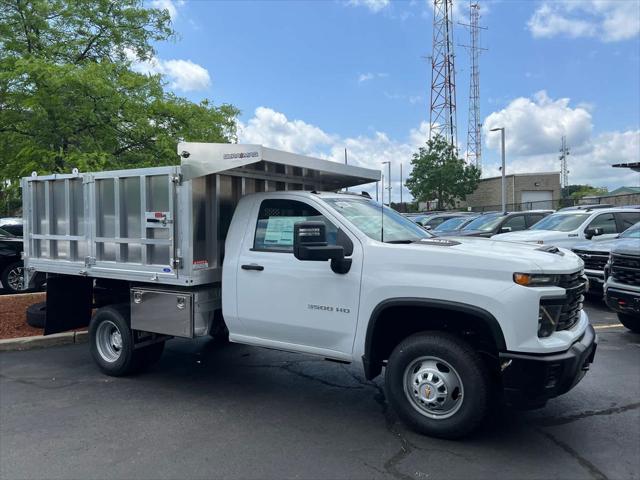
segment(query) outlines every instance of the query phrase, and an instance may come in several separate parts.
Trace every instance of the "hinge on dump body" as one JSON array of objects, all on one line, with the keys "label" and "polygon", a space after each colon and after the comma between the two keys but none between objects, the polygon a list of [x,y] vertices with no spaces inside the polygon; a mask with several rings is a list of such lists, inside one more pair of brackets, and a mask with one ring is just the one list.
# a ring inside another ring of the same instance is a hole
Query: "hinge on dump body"
[{"label": "hinge on dump body", "polygon": [[181,257],[176,257],[172,259],[171,263],[174,270],[177,270],[181,268],[183,264],[183,258]]},{"label": "hinge on dump body", "polygon": [[85,174],[82,179],[82,183],[84,184],[88,184],[96,182],[93,176],[94,175],[86,174]]},{"label": "hinge on dump body", "polygon": [[182,175],[180,174],[176,174],[171,176],[171,182],[172,182],[177,185],[181,185],[182,181]]},{"label": "hinge on dump body", "polygon": [[94,266],[96,263],[96,258],[94,257],[89,256],[85,257],[85,267],[87,267]]}]

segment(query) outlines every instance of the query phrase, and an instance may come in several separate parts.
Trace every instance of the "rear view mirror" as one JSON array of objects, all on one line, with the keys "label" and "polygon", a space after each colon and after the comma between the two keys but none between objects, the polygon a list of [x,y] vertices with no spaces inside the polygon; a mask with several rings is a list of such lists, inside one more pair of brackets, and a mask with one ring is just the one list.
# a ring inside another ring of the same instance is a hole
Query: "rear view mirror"
[{"label": "rear view mirror", "polygon": [[294,226],[294,240],[293,252],[296,259],[303,261],[324,261],[331,260],[331,268],[335,273],[346,274],[350,269],[352,261],[350,258],[345,258],[345,250],[343,246],[332,245],[328,245],[326,237],[326,227],[325,223],[318,221],[306,221],[302,222],[297,222]]},{"label": "rear view mirror", "polygon": [[585,238],[589,240],[596,236],[602,235],[604,233],[602,228],[586,228],[584,234],[585,234]]}]

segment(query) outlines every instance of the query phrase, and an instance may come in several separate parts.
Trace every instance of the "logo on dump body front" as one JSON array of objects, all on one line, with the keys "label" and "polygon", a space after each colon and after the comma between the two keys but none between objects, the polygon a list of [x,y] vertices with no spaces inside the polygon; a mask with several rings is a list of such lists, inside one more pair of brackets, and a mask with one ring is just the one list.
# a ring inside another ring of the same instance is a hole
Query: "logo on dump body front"
[{"label": "logo on dump body front", "polygon": [[259,156],[259,152],[242,152],[240,153],[227,153],[223,155],[223,159],[236,159],[251,158],[255,158]]}]

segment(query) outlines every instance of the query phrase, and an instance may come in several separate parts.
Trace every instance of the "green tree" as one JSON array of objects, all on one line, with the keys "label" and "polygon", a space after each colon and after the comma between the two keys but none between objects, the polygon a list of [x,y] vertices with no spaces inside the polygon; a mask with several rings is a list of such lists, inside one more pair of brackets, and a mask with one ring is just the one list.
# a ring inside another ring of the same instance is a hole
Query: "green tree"
[{"label": "green tree", "polygon": [[594,187],[590,185],[569,185],[563,189],[568,197],[572,199],[577,200],[582,198],[586,196],[599,196],[608,193],[607,187]]},{"label": "green tree", "polygon": [[456,149],[441,136],[436,136],[428,141],[425,147],[420,147],[417,153],[413,155],[411,162],[413,169],[405,184],[417,202],[438,200],[440,208],[447,208],[455,205],[455,200],[473,192],[477,187],[480,177],[480,171],[475,166],[469,165],[462,159],[458,158]]},{"label": "green tree", "polygon": [[146,75],[132,70],[132,61],[149,60],[154,53],[151,43],[168,39],[173,35],[168,11],[143,7],[143,0],[0,0],[0,178],[15,180],[35,170],[41,173],[68,172],[74,167],[84,170],[122,168],[173,164],[177,163],[176,144],[179,139],[208,142],[226,142],[234,140],[237,111],[232,105],[215,106],[208,99],[196,104],[165,91],[161,75]]}]

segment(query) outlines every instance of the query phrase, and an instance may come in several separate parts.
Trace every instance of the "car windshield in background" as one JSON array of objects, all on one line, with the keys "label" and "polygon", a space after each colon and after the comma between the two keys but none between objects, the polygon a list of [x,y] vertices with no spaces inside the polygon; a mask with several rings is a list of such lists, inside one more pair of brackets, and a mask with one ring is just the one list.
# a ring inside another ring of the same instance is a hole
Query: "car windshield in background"
[{"label": "car windshield in background", "polygon": [[620,235],[620,238],[639,238],[640,240],[640,223],[638,223],[629,228]]},{"label": "car windshield in background", "polygon": [[390,208],[384,206],[384,221],[382,215],[381,206],[375,202],[363,199],[324,198],[322,199],[369,237],[380,242],[382,238],[382,227],[384,227],[384,243],[410,243],[425,238],[429,238],[433,236],[414,223]]},{"label": "car windshield in background", "polygon": [[553,214],[546,217],[538,222],[529,229],[532,230],[545,230],[566,232],[574,230],[580,226],[591,214],[589,213],[576,213],[566,214]]},{"label": "car windshield in background", "polygon": [[494,229],[500,222],[504,218],[504,214],[494,214],[484,215],[479,217],[471,222],[462,229],[464,230],[471,230],[490,231]]},{"label": "car windshield in background", "polygon": [[466,217],[457,217],[446,220],[442,223],[436,227],[435,227],[434,231],[448,231],[455,230],[465,222],[469,219]]}]

